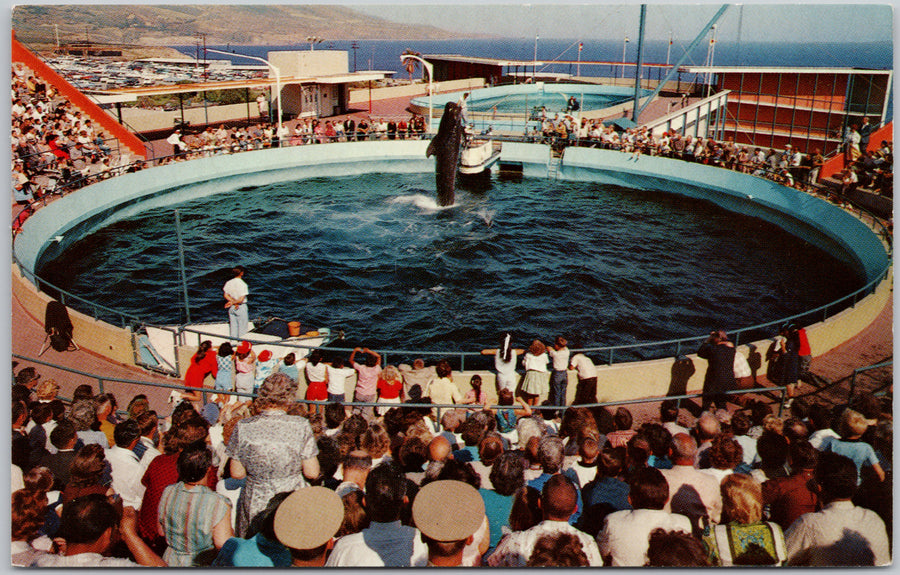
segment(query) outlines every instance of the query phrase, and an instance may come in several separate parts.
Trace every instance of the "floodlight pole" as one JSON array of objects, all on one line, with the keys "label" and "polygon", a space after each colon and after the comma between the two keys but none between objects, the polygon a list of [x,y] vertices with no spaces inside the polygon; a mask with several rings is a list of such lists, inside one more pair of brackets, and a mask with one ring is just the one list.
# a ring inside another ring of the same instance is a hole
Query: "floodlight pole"
[{"label": "floodlight pole", "polygon": [[230,56],[236,56],[253,60],[260,61],[268,65],[274,73],[276,78],[276,89],[277,93],[276,97],[277,105],[277,138],[281,146],[282,120],[281,77],[279,69],[264,58],[230,52],[226,52],[209,48],[206,48],[207,51]]},{"label": "floodlight pole", "polygon": [[401,62],[405,62],[406,60],[411,58],[420,62],[428,74],[429,113],[428,132],[432,133],[433,111],[433,65],[417,55],[411,54],[404,54],[400,56]]},{"label": "floodlight pole", "polygon": [[644,31],[646,19],[646,12],[647,8],[646,4],[642,4],[640,8],[640,18],[637,56],[635,80],[633,115],[632,120],[638,125],[641,86],[641,81],[643,61],[643,49]]}]

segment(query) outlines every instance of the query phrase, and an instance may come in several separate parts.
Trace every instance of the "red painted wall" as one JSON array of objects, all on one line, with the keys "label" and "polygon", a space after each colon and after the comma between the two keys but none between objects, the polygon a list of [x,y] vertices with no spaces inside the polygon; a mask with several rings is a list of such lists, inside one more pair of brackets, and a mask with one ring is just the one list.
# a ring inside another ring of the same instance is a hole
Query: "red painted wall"
[{"label": "red painted wall", "polygon": [[[843,153],[839,153],[831,158],[824,164],[820,173],[820,179],[825,179],[843,170],[844,166],[844,162]],[[893,142],[893,123],[889,122],[878,130],[870,135],[869,146],[870,148],[878,146],[882,140]]]}]

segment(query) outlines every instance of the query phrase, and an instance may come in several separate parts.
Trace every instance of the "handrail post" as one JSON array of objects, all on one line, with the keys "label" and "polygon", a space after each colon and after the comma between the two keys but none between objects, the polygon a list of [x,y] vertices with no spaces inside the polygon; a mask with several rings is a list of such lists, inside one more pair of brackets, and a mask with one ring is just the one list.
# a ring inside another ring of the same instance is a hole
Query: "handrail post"
[{"label": "handrail post", "polygon": [[99,393],[101,394],[105,393],[104,389],[103,378],[101,377],[97,377]]},{"label": "handrail post", "polygon": [[180,365],[178,349],[178,341],[180,334],[181,327],[180,324],[172,334],[173,352],[174,361],[176,372],[180,375],[181,371],[180,369]]}]

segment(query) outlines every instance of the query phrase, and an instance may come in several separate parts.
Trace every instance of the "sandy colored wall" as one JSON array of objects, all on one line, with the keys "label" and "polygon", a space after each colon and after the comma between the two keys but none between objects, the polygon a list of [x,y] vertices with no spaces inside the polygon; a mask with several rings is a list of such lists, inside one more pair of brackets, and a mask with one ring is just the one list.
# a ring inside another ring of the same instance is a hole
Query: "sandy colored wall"
[{"label": "sandy colored wall", "polygon": [[[372,88],[370,97],[375,100],[426,95],[428,83],[417,83],[414,84],[380,88]],[[465,90],[477,89],[485,86],[484,78],[469,78],[469,79],[441,82],[435,82],[433,86],[435,94]],[[364,87],[350,91],[349,104],[358,105],[369,102],[369,90]]]}]

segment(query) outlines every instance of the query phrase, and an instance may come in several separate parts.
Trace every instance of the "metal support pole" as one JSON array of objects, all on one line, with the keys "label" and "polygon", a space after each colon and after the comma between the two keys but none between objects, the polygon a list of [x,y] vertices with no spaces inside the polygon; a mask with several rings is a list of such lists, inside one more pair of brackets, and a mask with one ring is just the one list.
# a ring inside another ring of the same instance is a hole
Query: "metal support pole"
[{"label": "metal support pole", "polygon": [[179,256],[179,269],[182,283],[185,311],[186,323],[191,323],[186,275],[184,256],[184,252],[181,229],[180,212],[176,208],[175,213],[175,220],[176,232]]},{"label": "metal support pole", "polygon": [[634,101],[632,120],[637,124],[640,112],[639,106],[640,102],[640,94],[641,90],[640,83],[642,73],[643,57],[643,50],[644,30],[646,19],[646,12],[647,6],[642,4],[640,10],[640,16],[637,59],[637,64],[635,76]]},{"label": "metal support pole", "polygon": [[651,103],[661,90],[665,83],[677,74],[679,74],[679,93],[680,91],[680,76],[679,67],[689,58],[692,51],[702,40],[707,33],[723,14],[728,9],[729,5],[725,3],[717,12],[687,48],[682,56],[673,66],[665,78],[648,98],[644,105],[639,112],[644,108]]}]

